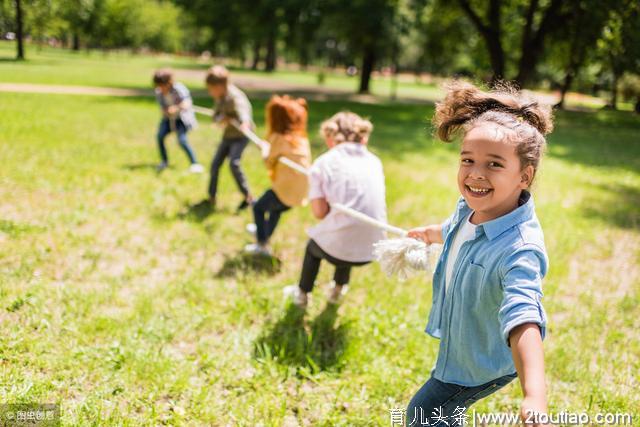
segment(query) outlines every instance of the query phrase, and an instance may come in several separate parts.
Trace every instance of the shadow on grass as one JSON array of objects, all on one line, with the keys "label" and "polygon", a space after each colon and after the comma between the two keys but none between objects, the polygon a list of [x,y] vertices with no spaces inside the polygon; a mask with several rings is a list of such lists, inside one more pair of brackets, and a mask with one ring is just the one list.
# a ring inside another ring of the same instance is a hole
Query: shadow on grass
[{"label": "shadow on grass", "polygon": [[204,199],[194,204],[186,204],[184,210],[178,213],[177,218],[185,220],[197,221],[201,222],[214,213],[220,211],[212,205],[208,199]]},{"label": "shadow on grass", "polygon": [[126,164],[122,166],[122,170],[123,169],[130,171],[145,170],[150,170],[156,172],[157,172],[157,168],[158,164],[156,163],[134,163],[132,164]]},{"label": "shadow on grass", "polygon": [[347,324],[340,323],[336,325],[338,306],[333,304],[328,304],[325,308],[309,325],[304,324],[305,311],[290,303],[282,318],[274,324],[267,327],[263,333],[254,343],[254,358],[259,359],[271,359],[281,364],[311,369],[313,373],[327,370],[335,367],[339,369],[341,360],[347,344],[348,332]]},{"label": "shadow on grass", "polygon": [[598,186],[607,192],[607,198],[597,197],[588,198],[583,204],[582,208],[585,216],[598,219],[624,229],[640,229],[640,211],[638,207],[640,206],[640,190],[631,186],[622,184],[609,184]]},{"label": "shadow on grass", "polygon": [[603,110],[592,112],[557,112],[556,117],[555,131],[549,136],[549,151],[552,156],[572,163],[579,163],[598,168],[608,167],[621,169],[637,172],[640,168],[640,144],[635,143],[640,132],[640,118],[631,112]]},{"label": "shadow on grass", "polygon": [[241,252],[232,257],[226,258],[221,268],[215,276],[222,278],[227,277],[232,277],[249,273],[256,273],[270,275],[276,274],[280,271],[282,263],[278,258],[272,256],[247,254],[243,252]]}]

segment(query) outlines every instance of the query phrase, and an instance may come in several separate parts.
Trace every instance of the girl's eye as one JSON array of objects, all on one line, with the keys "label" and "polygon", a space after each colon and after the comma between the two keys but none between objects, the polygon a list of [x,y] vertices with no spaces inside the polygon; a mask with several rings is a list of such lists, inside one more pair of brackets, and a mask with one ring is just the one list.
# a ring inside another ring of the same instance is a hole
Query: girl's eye
[{"label": "girl's eye", "polygon": [[463,158],[462,160],[461,158],[461,163],[464,164],[471,164],[474,162],[470,159],[467,159]]},{"label": "girl's eye", "polygon": [[503,167],[500,163],[496,162],[490,162],[489,165],[490,167],[501,168]]}]

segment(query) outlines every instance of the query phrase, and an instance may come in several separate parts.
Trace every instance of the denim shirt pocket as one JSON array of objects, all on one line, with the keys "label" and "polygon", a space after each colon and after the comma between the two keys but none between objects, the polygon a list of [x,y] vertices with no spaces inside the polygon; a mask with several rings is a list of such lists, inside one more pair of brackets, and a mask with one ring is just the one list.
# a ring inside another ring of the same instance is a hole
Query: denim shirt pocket
[{"label": "denim shirt pocket", "polygon": [[464,277],[464,298],[468,303],[466,308],[468,309],[482,304],[484,292],[484,283],[486,271],[483,265],[477,263],[471,260],[467,263],[466,270]]}]

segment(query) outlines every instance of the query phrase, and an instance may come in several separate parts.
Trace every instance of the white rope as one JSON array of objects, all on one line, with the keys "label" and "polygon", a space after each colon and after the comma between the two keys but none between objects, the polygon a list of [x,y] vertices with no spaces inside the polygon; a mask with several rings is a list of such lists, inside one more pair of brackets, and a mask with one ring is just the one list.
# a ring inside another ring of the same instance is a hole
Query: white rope
[{"label": "white rope", "polygon": [[[407,237],[407,231],[403,229],[378,220],[339,203],[332,203],[331,207],[347,215],[372,226],[400,236],[400,238],[382,240],[374,244],[374,256],[380,263],[383,270],[388,276],[396,275],[402,280],[406,279],[416,270],[428,270],[431,266],[431,261],[438,250],[437,245],[428,245],[422,241]],[[234,119],[230,123],[258,146],[262,151],[271,145],[263,140],[250,129],[243,128],[239,122]],[[309,177],[309,171],[301,165],[285,157],[280,156],[277,161]],[[193,105],[194,111],[201,114],[212,116],[213,110]]]}]

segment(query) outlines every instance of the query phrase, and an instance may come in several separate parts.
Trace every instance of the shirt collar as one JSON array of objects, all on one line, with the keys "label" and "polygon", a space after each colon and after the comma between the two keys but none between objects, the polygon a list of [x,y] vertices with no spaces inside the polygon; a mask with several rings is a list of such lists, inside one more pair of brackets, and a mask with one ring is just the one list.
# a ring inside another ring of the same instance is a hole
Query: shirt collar
[{"label": "shirt collar", "polygon": [[357,142],[345,141],[334,146],[334,149],[345,150],[343,151],[352,152],[362,152],[367,150],[367,148],[366,144],[364,144]]},{"label": "shirt collar", "polygon": [[[534,214],[535,210],[533,199],[528,191],[522,191],[519,200],[519,207],[505,215],[484,223],[478,225],[476,232],[483,231],[489,240],[493,240],[507,230],[515,226],[532,218]],[[464,219],[471,211],[471,210],[462,196],[458,202],[456,216],[453,221],[456,223]]]}]

